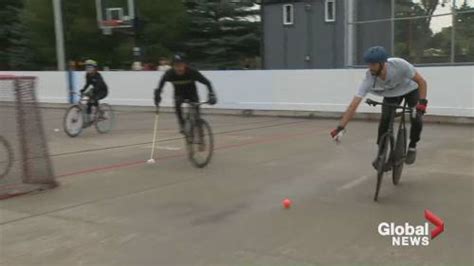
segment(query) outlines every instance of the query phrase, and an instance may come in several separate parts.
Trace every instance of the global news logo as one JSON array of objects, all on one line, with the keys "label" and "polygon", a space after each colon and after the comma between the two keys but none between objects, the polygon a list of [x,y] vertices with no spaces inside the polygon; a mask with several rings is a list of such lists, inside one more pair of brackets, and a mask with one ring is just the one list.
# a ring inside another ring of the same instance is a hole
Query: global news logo
[{"label": "global news logo", "polygon": [[[378,229],[378,233],[382,236],[387,236],[391,237],[391,242],[392,246],[429,246],[431,240],[435,238],[444,231],[444,221],[429,210],[425,210],[424,215],[426,220],[429,221],[421,225],[412,225],[407,222],[402,225],[398,225],[392,222],[383,222],[379,224]],[[429,230],[431,222],[435,227],[431,232]]]}]

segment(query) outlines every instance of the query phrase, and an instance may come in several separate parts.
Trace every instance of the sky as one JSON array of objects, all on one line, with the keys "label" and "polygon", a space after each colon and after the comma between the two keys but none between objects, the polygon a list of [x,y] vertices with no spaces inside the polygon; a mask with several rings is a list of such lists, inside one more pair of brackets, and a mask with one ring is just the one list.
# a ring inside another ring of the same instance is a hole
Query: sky
[{"label": "sky", "polygon": [[[433,17],[431,21],[431,25],[430,26],[434,34],[435,33],[439,32],[445,27],[450,27],[452,24],[452,17],[453,16],[449,15],[447,16],[437,17]],[[436,15],[449,13],[451,12],[452,0],[448,0],[445,6],[443,8],[440,4],[437,8],[434,14]],[[474,0],[466,0],[467,4],[470,6],[474,7]],[[464,3],[464,0],[457,0],[456,5],[458,6]],[[420,0],[416,0],[415,2],[420,2]],[[472,15],[474,16],[474,12]]]}]

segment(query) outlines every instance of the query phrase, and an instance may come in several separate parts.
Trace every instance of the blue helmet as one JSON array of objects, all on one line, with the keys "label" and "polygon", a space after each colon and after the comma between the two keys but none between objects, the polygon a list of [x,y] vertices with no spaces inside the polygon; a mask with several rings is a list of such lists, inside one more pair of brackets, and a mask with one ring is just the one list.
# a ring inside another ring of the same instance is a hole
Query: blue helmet
[{"label": "blue helmet", "polygon": [[364,57],[364,61],[367,63],[386,63],[389,56],[388,52],[386,51],[384,47],[380,46],[375,46],[370,48],[365,52]]}]

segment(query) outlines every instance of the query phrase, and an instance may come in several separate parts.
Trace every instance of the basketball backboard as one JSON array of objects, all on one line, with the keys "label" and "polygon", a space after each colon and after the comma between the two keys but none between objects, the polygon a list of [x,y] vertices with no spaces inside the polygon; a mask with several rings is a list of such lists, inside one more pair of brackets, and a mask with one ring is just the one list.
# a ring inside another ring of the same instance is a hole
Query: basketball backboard
[{"label": "basketball backboard", "polygon": [[128,28],[133,27],[133,23],[135,16],[135,5],[134,0],[96,0],[96,7],[98,27],[102,29],[104,34],[111,34],[113,28]]}]

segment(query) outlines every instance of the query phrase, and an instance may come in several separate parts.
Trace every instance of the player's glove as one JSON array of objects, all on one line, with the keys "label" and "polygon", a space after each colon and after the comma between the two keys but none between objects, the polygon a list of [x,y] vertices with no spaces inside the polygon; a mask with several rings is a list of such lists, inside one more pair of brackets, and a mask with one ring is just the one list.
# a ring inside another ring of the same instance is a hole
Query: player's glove
[{"label": "player's glove", "polygon": [[417,106],[416,104],[416,109],[418,113],[425,114],[427,107],[428,101],[425,99],[420,99],[418,102]]},{"label": "player's glove", "polygon": [[217,98],[215,94],[214,93],[210,93],[208,96],[208,101],[210,105],[215,105],[217,102]]},{"label": "player's glove", "polygon": [[338,141],[339,141],[340,137],[342,137],[342,136],[344,132],[345,131],[343,126],[338,126],[337,128],[333,129],[330,133],[330,134],[333,139],[333,140]]}]

